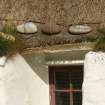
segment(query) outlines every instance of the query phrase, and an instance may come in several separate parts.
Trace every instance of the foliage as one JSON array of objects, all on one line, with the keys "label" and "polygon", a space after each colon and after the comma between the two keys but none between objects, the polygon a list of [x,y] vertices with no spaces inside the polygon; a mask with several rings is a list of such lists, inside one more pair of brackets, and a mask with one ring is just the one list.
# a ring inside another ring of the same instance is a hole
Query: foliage
[{"label": "foliage", "polygon": [[2,32],[8,34],[10,34],[14,36],[15,35],[16,36],[17,35],[17,31],[15,27],[13,26],[11,26],[7,25],[3,27]]},{"label": "foliage", "polygon": [[15,47],[15,42],[14,42],[10,40],[5,39],[4,37],[0,36],[0,56],[2,56],[10,54],[10,53]]},{"label": "foliage", "polygon": [[20,48],[22,51],[23,46],[20,45],[23,45],[22,42],[18,36],[17,32],[15,28],[11,26],[5,26],[0,33],[0,56],[10,56],[18,52],[20,52]]},{"label": "foliage", "polygon": [[105,29],[101,29],[97,31],[100,33],[99,34],[95,44],[94,50],[97,51],[105,51]]}]

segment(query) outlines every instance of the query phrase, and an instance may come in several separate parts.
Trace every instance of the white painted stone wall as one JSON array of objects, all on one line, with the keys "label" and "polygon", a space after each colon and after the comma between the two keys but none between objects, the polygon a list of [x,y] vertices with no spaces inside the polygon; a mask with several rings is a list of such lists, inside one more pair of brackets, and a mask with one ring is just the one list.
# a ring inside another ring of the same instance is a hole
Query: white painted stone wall
[{"label": "white painted stone wall", "polygon": [[84,75],[83,90],[83,105],[105,105],[105,53],[99,52],[95,53],[97,52],[90,52],[86,55],[84,65]]},{"label": "white painted stone wall", "polygon": [[[7,60],[4,66],[1,65],[0,67],[0,105],[49,105],[49,86],[48,86],[48,71],[47,70],[43,70],[46,69],[47,69],[42,67],[42,65],[40,64],[41,62],[38,62],[37,59],[39,59],[39,58],[35,58],[34,56],[30,56],[29,59],[27,58],[28,60],[31,63],[32,60],[32,65],[30,67],[27,62],[24,60],[24,58],[18,54],[12,58]],[[38,68],[39,66],[40,65],[40,68],[42,67],[43,69],[40,69]],[[37,63],[34,65],[34,63]],[[32,58],[31,60],[30,57]],[[34,59],[34,62],[33,62]]]}]

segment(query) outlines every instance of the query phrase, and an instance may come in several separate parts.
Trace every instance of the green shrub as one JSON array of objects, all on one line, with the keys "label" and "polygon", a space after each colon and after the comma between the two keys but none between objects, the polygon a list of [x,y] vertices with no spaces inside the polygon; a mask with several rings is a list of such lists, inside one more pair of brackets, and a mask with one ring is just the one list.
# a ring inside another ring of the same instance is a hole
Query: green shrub
[{"label": "green shrub", "polygon": [[16,53],[21,51],[24,47],[24,43],[23,45],[22,41],[18,35],[16,29],[14,27],[10,26],[5,26],[0,33],[0,56],[10,56],[16,54]]},{"label": "green shrub", "polygon": [[15,27],[16,26],[11,26],[7,25],[3,27],[2,32],[7,34],[16,35],[17,35],[17,31]]},{"label": "green shrub", "polygon": [[95,43],[95,45],[94,50],[97,51],[105,51],[105,29],[101,29],[97,31],[99,32],[99,34]]},{"label": "green shrub", "polygon": [[15,42],[14,42],[10,40],[5,39],[4,37],[0,36],[0,56],[2,56],[9,55],[13,50],[14,48],[15,50],[16,45],[15,47]]}]

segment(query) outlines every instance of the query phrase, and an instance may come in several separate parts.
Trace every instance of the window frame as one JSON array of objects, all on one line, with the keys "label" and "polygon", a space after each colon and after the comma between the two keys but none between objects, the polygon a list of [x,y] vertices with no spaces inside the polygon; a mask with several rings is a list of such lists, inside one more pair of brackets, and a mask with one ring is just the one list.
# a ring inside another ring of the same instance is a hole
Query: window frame
[{"label": "window frame", "polygon": [[[56,105],[55,95],[56,91],[60,91],[61,90],[56,90],[55,85],[55,72],[69,72],[69,70],[81,70],[83,73],[82,69],[83,71],[83,65],[69,65],[71,66],[67,65],[69,66],[61,65],[59,66],[49,66],[49,88],[50,92],[49,90],[50,94],[50,105]],[[68,90],[66,88],[65,93],[67,91],[67,93],[70,93],[70,95],[74,94],[73,93],[73,91],[76,92],[83,92],[77,89],[73,89],[73,90],[69,89]],[[73,101],[74,100],[70,98],[70,102],[71,100],[72,102],[69,103],[72,103],[72,105],[73,105]],[[72,91],[71,94],[70,92],[71,90]],[[63,91],[64,93],[64,90]]]}]

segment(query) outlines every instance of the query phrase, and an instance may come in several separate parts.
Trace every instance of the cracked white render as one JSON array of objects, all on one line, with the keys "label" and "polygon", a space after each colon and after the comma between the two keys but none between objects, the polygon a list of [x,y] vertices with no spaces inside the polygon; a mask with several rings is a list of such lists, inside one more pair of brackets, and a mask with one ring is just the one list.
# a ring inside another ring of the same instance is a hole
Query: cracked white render
[{"label": "cracked white render", "polygon": [[[47,84],[39,77],[43,75],[43,71],[42,69],[39,74],[39,75],[35,72],[38,71],[36,65],[35,68],[33,70],[31,66],[29,66],[29,65],[25,60],[20,54],[18,54],[6,60],[5,57],[1,58],[0,59],[0,105],[44,105],[49,105],[47,100],[50,100],[47,98],[49,94],[47,93],[49,93],[48,88],[49,90],[48,84]],[[37,66],[38,65],[37,62],[32,60]],[[46,76],[45,74],[49,73],[47,72],[45,72],[44,77],[45,76]],[[32,56],[33,59],[36,57]],[[30,57],[29,59],[31,60]],[[45,96],[46,94],[46,97]],[[40,101],[41,100],[43,101]]]},{"label": "cracked white render", "polygon": [[85,58],[84,65],[84,79],[82,88],[83,92],[83,101],[82,105],[105,105],[105,53],[101,52],[91,52],[87,53]]}]

